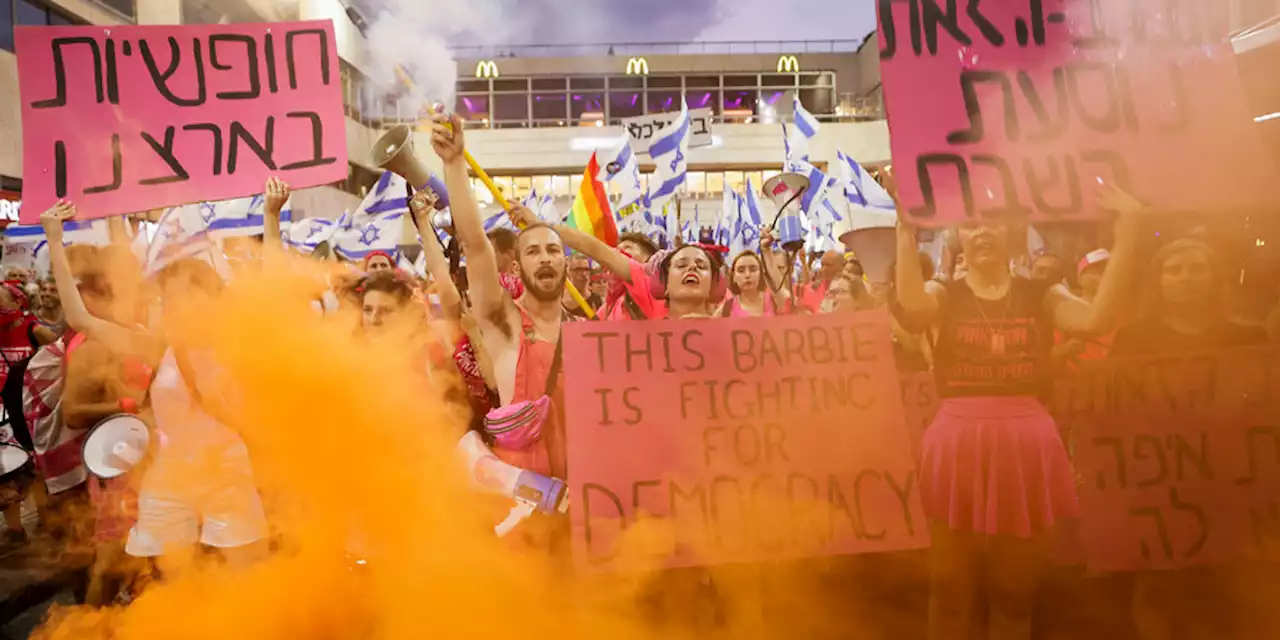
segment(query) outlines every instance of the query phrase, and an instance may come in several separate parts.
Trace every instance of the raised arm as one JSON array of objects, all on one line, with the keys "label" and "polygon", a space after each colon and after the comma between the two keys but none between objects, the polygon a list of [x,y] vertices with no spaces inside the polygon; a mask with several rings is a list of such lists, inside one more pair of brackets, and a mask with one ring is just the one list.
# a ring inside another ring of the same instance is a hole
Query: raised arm
[{"label": "raised arm", "polygon": [[896,241],[896,255],[895,284],[897,300],[906,316],[909,325],[927,327],[935,322],[941,306],[942,288],[933,282],[926,283],[921,270],[918,256],[919,250],[915,228],[901,218],[903,209],[898,199],[896,181],[891,173],[886,173],[881,183],[892,198],[899,213]]},{"label": "raised arm", "polygon": [[266,182],[264,194],[264,229],[263,242],[264,254],[268,246],[277,249],[282,248],[280,215],[291,194],[291,189],[289,185],[277,177],[271,177]]},{"label": "raised arm", "polygon": [[431,141],[433,148],[444,164],[444,183],[450,195],[450,208],[457,239],[467,260],[468,289],[474,312],[480,320],[497,317],[509,299],[500,282],[495,253],[485,233],[479,206],[471,188],[465,156],[465,137],[461,121],[456,116],[437,113],[433,117]]},{"label": "raised arm", "polygon": [[87,309],[78,289],[63,243],[63,222],[74,218],[76,211],[74,205],[64,201],[60,201],[40,216],[48,242],[51,268],[68,325],[91,339],[98,340],[124,355],[141,356],[152,363],[162,354],[165,346],[158,338],[144,332],[127,328],[110,321],[93,316]]},{"label": "raised arm", "polygon": [[436,285],[441,304],[447,319],[455,321],[460,320],[462,315],[461,297],[451,276],[448,262],[430,219],[431,213],[434,209],[430,191],[418,190],[414,195],[409,204],[420,239],[420,244],[423,250],[428,274]]},{"label": "raised arm", "polygon": [[1115,229],[1116,243],[1094,300],[1090,303],[1074,296],[1064,286],[1058,285],[1051,289],[1046,297],[1046,305],[1052,314],[1059,329],[1071,333],[1098,335],[1108,332],[1119,320],[1136,266],[1138,247],[1147,212],[1146,206],[1131,195],[1116,188],[1108,188],[1099,197],[1099,207],[1118,213]]},{"label": "raised arm", "polygon": [[121,246],[128,247],[131,243],[131,239],[126,228],[127,220],[125,215],[111,217],[107,219],[108,235],[110,244],[114,246]]},{"label": "raised arm", "polygon": [[[597,238],[565,224],[556,224],[554,228],[568,248],[590,257],[611,273],[629,284],[631,280],[631,259],[616,248],[611,247]],[[524,206],[513,203],[509,215],[513,223],[520,228],[538,222],[537,217]]]},{"label": "raised arm", "polygon": [[792,297],[791,291],[784,280],[788,276],[782,272],[777,263],[775,241],[772,231],[768,226],[762,226],[760,230],[760,241],[761,261],[763,265],[767,283],[776,308],[780,308],[781,304]]}]

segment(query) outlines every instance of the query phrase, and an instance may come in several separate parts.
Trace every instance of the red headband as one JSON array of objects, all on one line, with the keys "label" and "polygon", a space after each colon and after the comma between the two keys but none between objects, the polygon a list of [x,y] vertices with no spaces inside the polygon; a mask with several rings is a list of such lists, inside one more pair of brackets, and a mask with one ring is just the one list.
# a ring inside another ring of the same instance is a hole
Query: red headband
[{"label": "red headband", "polygon": [[395,260],[389,253],[379,250],[370,253],[365,257],[364,266],[367,269],[370,262],[373,258],[380,256],[386,258],[393,267],[395,266]]}]

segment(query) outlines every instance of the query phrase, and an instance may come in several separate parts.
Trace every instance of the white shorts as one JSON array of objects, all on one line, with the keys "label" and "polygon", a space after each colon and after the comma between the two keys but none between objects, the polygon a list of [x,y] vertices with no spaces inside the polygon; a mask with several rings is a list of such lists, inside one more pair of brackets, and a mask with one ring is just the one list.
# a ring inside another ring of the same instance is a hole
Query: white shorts
[{"label": "white shorts", "polygon": [[212,456],[217,462],[212,466],[191,464],[189,459],[177,457],[162,450],[142,481],[138,499],[138,518],[129,535],[125,552],[134,557],[153,557],[162,555],[168,550],[193,546],[198,542],[207,546],[226,549],[246,546],[268,538],[269,532],[261,500],[256,488],[247,450],[241,442],[220,447]]}]

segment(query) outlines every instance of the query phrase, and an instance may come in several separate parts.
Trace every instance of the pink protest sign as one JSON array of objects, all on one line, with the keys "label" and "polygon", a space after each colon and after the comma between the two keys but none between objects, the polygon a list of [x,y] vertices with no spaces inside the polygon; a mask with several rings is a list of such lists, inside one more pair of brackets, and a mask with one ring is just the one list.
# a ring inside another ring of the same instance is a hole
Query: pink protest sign
[{"label": "pink protest sign", "polygon": [[1216,212],[1270,204],[1267,187],[1275,172],[1246,106],[1232,49],[1227,42],[1229,13],[1219,3],[1200,0],[951,0],[882,0],[878,5],[882,76],[896,177],[904,215],[922,226],[944,226],[974,219],[1010,217],[1050,221],[1090,219],[1101,215],[1095,203],[1100,184],[1119,186],[1162,210]]},{"label": "pink protest sign", "polygon": [[1076,377],[1059,385],[1057,417],[1075,426],[1075,463],[1083,481],[1080,491],[1082,514],[1081,533],[1087,565],[1098,571],[1173,569],[1251,559],[1273,561],[1280,557],[1280,349],[1263,348],[1087,363]]},{"label": "pink protest sign", "polygon": [[332,23],[326,20],[293,23],[117,27],[19,27],[16,33],[24,138],[24,224],[36,223],[41,212],[63,197],[74,202],[83,217],[94,218],[207,200],[224,200],[260,193],[267,177],[277,174],[297,189],[345,179],[348,170],[340,75]]},{"label": "pink protest sign", "polygon": [[928,545],[927,527],[918,495],[918,476],[912,456],[885,314],[862,313],[851,316],[833,315],[631,323],[584,323],[567,326],[564,351],[571,515],[576,558],[582,566],[601,570],[626,566],[693,566],[920,548]]}]

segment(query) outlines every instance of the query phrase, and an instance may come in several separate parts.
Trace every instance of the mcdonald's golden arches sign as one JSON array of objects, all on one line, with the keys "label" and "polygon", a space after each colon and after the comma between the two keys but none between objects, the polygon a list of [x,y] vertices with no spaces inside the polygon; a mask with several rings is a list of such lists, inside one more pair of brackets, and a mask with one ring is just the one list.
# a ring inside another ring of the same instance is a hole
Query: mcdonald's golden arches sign
[{"label": "mcdonald's golden arches sign", "polygon": [[475,74],[476,78],[495,78],[499,77],[499,73],[498,68],[495,62],[491,60],[485,60],[477,63]]},{"label": "mcdonald's golden arches sign", "polygon": [[795,55],[781,55],[777,64],[777,73],[798,73],[800,70],[800,65]]}]

